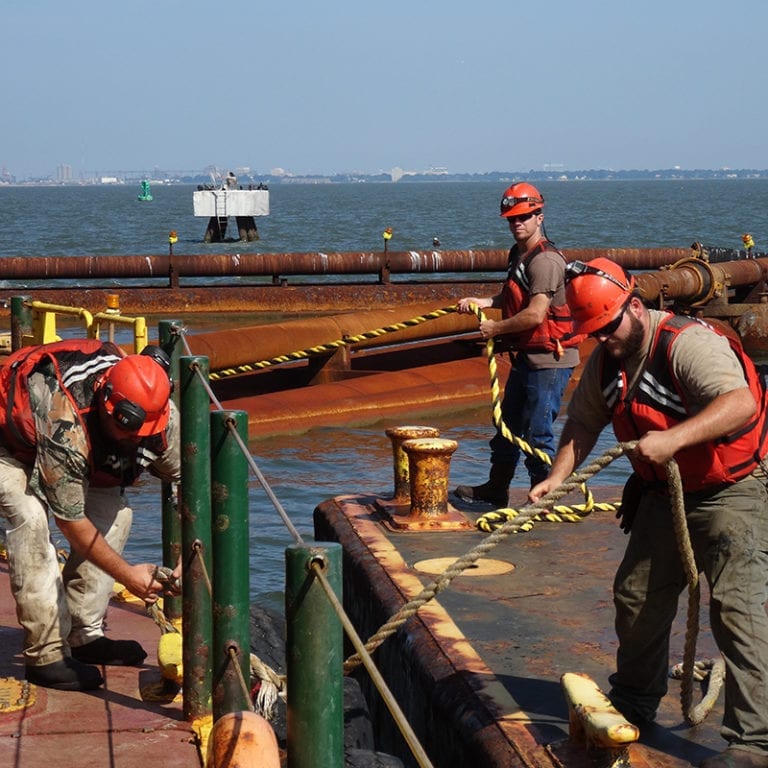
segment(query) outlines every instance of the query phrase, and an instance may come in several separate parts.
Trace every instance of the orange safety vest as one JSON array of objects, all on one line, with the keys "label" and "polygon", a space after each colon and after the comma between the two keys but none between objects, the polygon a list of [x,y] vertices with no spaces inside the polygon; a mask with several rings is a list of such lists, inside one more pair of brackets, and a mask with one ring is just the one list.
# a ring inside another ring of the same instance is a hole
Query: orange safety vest
[{"label": "orange safety vest", "polygon": [[[670,314],[660,324],[653,339],[649,356],[632,399],[625,398],[628,382],[623,363],[603,354],[601,382],[606,403],[611,410],[615,435],[622,442],[636,440],[651,430],[665,430],[686,419],[691,415],[679,383],[674,376],[670,362],[672,347],[682,331],[696,322],[723,336],[717,329],[699,320]],[[763,380],[737,339],[726,336],[741,365],[757,406],[757,413],[751,421],[732,433],[717,439],[682,449],[674,457],[678,463],[685,493],[735,482],[751,473],[768,451],[768,398]],[[666,488],[666,473],[663,468],[644,461],[632,461],[633,469],[647,482],[663,482]]]},{"label": "orange safety vest", "polygon": [[122,456],[122,461],[114,461],[114,448],[105,442],[98,427],[99,413],[94,389],[97,379],[125,355],[123,351],[112,343],[91,339],[76,339],[23,348],[11,354],[0,372],[0,438],[16,459],[29,466],[34,464],[38,441],[28,388],[28,378],[44,361],[51,364],[60,388],[70,401],[77,413],[88,442],[90,469],[89,484],[99,487],[125,487],[133,484],[144,468],[138,459],[139,448],[143,447],[160,454],[168,447],[165,434],[151,436],[140,441],[133,456]]},{"label": "orange safety vest", "polygon": [[[523,351],[534,352],[561,352],[564,347],[577,347],[586,336],[574,334],[573,320],[570,309],[566,303],[558,305],[551,301],[547,314],[543,321],[536,327],[520,333],[503,335],[513,348]],[[501,304],[503,318],[513,317],[530,303],[530,282],[528,276],[528,268],[534,258],[544,251],[554,252],[566,261],[562,253],[548,240],[542,239],[526,255],[524,259],[520,259],[518,245],[513,246],[510,251],[507,277],[502,289]]]}]

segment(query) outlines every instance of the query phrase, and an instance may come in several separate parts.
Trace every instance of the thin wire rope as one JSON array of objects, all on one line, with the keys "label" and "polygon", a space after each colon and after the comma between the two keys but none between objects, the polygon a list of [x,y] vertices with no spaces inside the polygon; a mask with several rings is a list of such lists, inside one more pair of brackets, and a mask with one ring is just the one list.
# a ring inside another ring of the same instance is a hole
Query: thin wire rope
[{"label": "thin wire rope", "polygon": [[[292,537],[297,544],[304,545],[303,538],[288,515],[252,456],[248,447],[234,427],[234,423],[229,420],[228,426],[249,466]],[[192,367],[218,411],[225,410],[213,392],[209,381],[198,364],[193,363]],[[173,328],[180,337],[185,350],[188,355],[192,355],[183,329],[175,326]]]},{"label": "thin wire rope", "polygon": [[241,689],[241,693],[248,702],[249,711],[254,712],[255,708],[251,699],[251,694],[248,686],[245,681],[239,661],[237,657],[238,652],[236,648],[231,645],[228,649],[229,660],[235,670],[236,675]]},{"label": "thin wire rope", "polygon": [[[390,712],[398,728],[417,762],[421,768],[432,768],[432,764],[425,751],[372,659],[365,651],[363,644],[352,623],[317,562],[316,562],[313,571],[352,644],[360,652],[362,662],[376,688]],[[297,543],[304,546],[304,542],[253,459],[247,446],[236,429],[235,419],[226,419],[226,425],[262,486]],[[213,394],[208,381],[199,365],[193,363],[192,367],[219,411],[224,410]],[[239,664],[235,664],[243,689],[245,685]],[[189,353],[189,346],[181,333],[185,348]],[[250,692],[246,690],[246,698],[250,701]],[[234,660],[232,648],[230,654]],[[207,581],[210,591],[210,580]]]},{"label": "thin wire rope", "polygon": [[405,716],[389,689],[386,682],[371,657],[366,650],[363,642],[327,579],[320,563],[315,560],[311,565],[312,571],[325,593],[353,646],[359,655],[362,663],[383,700],[413,755],[422,768],[431,768],[432,764]]}]

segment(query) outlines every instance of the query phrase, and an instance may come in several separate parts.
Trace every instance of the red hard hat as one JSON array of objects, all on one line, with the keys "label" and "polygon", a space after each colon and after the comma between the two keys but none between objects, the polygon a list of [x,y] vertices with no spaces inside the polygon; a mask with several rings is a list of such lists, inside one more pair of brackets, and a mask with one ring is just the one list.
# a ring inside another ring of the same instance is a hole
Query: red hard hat
[{"label": "red hard hat", "polygon": [[170,412],[171,383],[165,368],[150,355],[127,355],[104,373],[99,385],[105,411],[111,416],[127,431],[143,437],[160,433],[166,427]]},{"label": "red hard hat", "polygon": [[505,218],[511,216],[519,215],[543,208],[544,204],[544,198],[534,186],[528,183],[522,182],[510,186],[503,194],[500,204],[500,215]]},{"label": "red hard hat", "polygon": [[591,334],[614,320],[631,296],[635,286],[635,278],[627,272],[619,265],[607,258],[599,257],[587,263],[576,261],[570,262],[566,268],[566,299],[571,311],[574,323],[574,331],[580,334]]}]

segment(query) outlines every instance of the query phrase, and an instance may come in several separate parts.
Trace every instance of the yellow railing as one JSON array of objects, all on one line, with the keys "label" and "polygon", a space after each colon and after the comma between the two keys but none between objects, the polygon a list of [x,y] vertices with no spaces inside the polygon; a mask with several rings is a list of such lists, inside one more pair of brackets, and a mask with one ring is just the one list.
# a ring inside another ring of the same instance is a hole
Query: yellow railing
[{"label": "yellow railing", "polygon": [[57,315],[73,316],[82,319],[88,338],[100,339],[102,328],[106,326],[109,340],[114,341],[115,326],[119,325],[130,327],[133,332],[133,351],[138,354],[148,343],[148,335],[145,317],[128,317],[120,315],[116,296],[110,296],[109,306],[106,311],[93,314],[84,308],[60,305],[37,301],[25,301],[25,306],[32,311],[32,333],[23,335],[22,340],[23,345],[48,343],[59,340],[56,324]]}]

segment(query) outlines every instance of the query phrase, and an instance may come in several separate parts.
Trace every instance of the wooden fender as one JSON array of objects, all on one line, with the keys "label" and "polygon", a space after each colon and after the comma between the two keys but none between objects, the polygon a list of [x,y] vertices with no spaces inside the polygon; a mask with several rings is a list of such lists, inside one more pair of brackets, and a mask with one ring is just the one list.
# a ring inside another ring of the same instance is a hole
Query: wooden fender
[{"label": "wooden fender", "polygon": [[276,735],[272,727],[266,719],[253,712],[243,711],[229,713],[219,718],[214,725],[208,744],[208,759],[205,764],[210,768],[244,768],[251,766],[261,768],[280,768],[280,758]]}]

